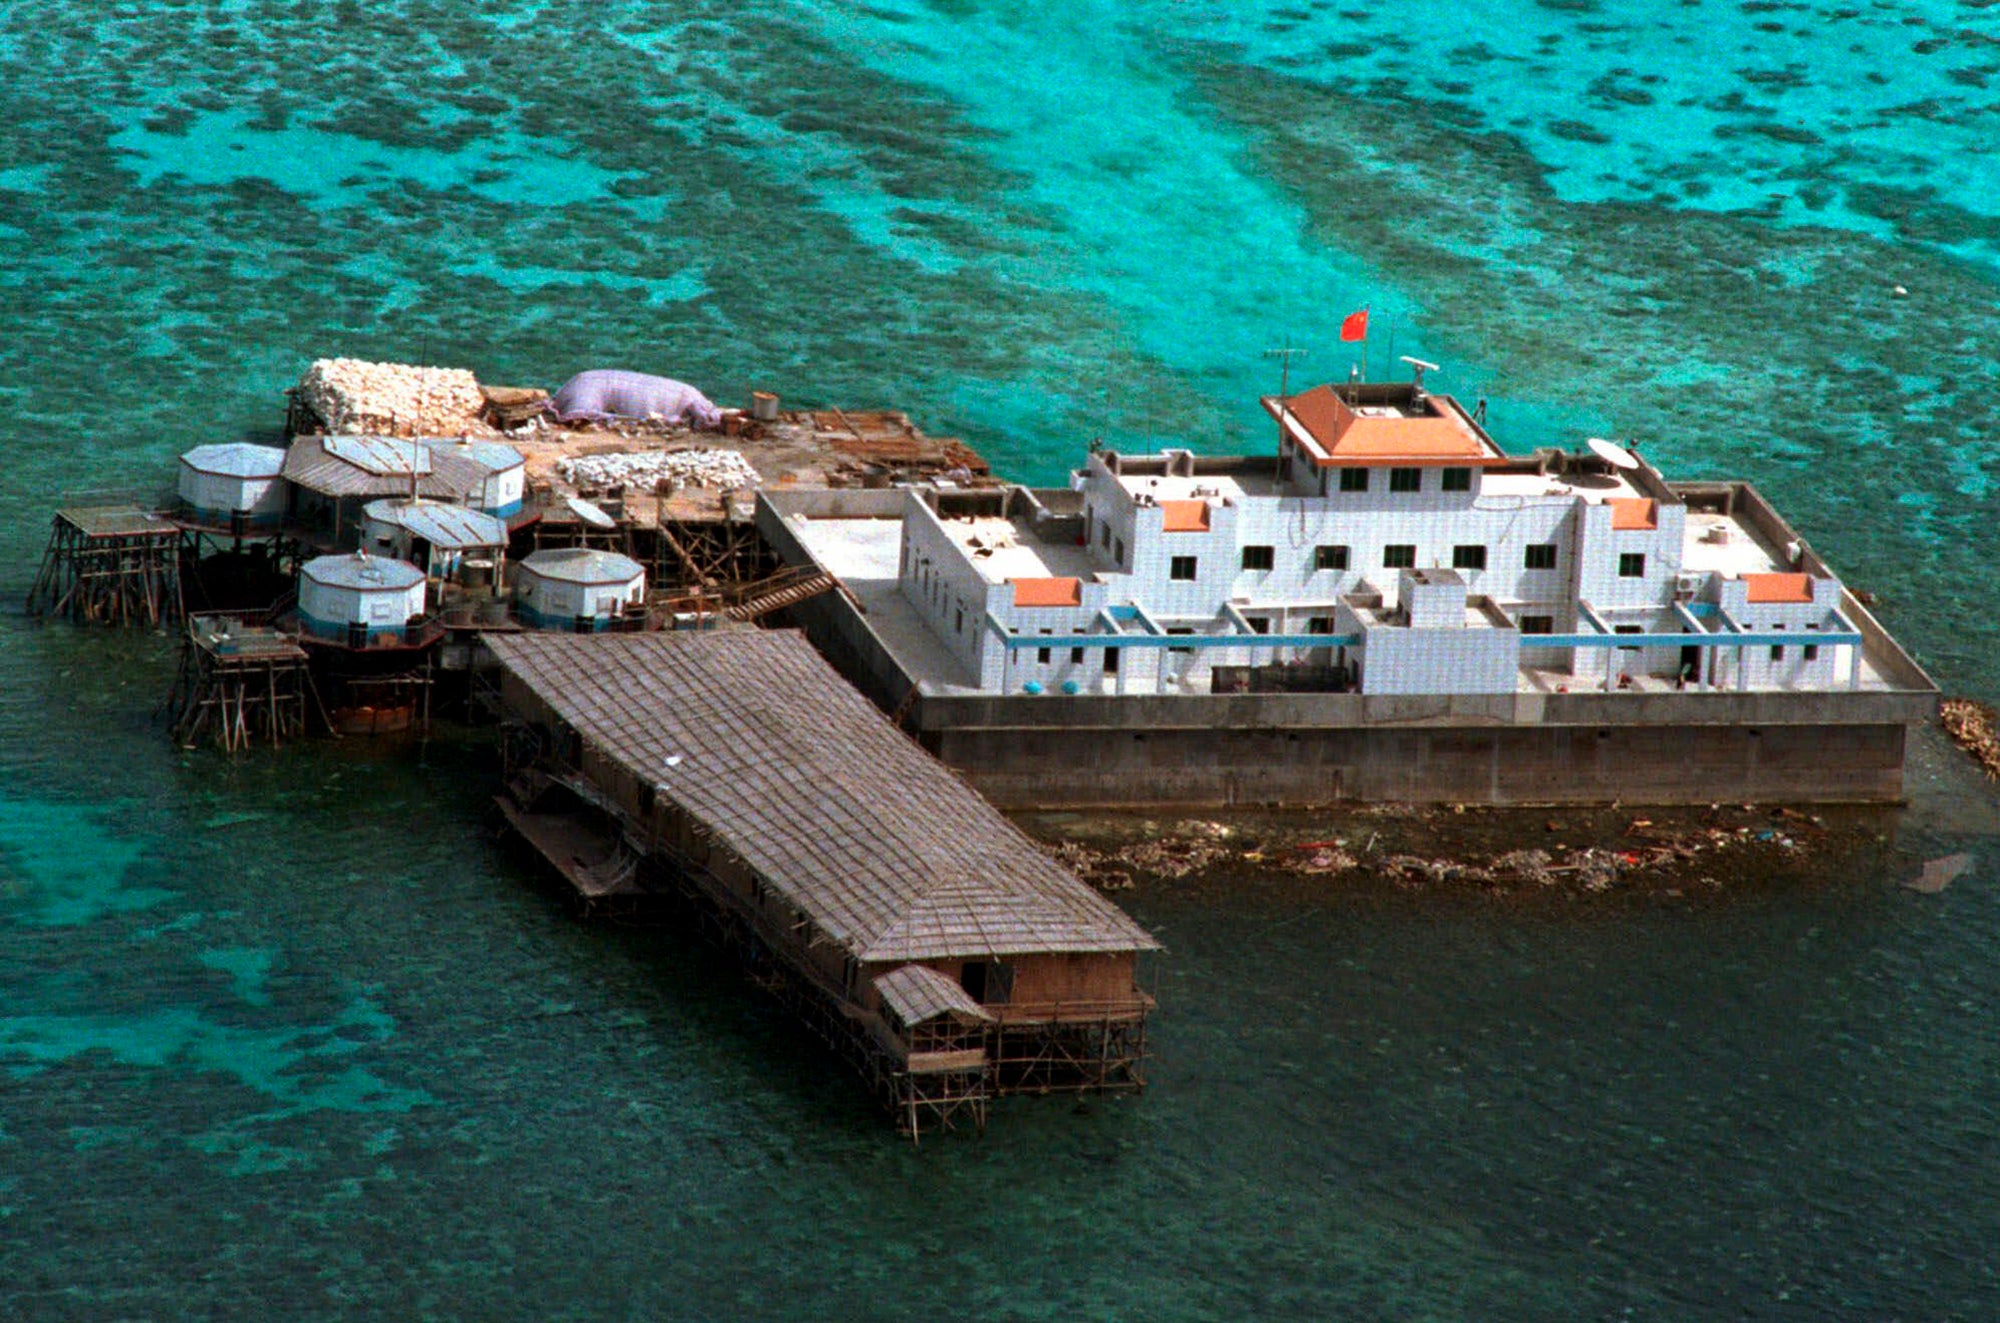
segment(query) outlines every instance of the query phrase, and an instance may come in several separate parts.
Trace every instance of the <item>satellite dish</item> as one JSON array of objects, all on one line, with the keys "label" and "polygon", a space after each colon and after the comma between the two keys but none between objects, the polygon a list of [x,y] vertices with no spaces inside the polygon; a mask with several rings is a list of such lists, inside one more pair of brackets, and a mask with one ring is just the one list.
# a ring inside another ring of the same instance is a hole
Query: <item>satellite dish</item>
[{"label": "satellite dish", "polygon": [[1587,438],[1586,444],[1593,453],[1615,468],[1623,470],[1632,470],[1638,467],[1639,461],[1629,450],[1603,438]]},{"label": "satellite dish", "polygon": [[602,530],[615,530],[617,526],[616,520],[590,501],[576,496],[565,497],[567,507],[585,523]]}]

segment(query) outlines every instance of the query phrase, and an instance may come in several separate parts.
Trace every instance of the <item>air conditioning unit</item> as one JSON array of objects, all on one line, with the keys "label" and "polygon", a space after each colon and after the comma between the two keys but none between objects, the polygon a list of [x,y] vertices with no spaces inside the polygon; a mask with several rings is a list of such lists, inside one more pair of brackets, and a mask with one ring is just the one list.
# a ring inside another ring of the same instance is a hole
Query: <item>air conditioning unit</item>
[{"label": "air conditioning unit", "polygon": [[1705,575],[1697,571],[1684,571],[1676,573],[1675,600],[1685,601],[1692,600],[1700,590]]}]

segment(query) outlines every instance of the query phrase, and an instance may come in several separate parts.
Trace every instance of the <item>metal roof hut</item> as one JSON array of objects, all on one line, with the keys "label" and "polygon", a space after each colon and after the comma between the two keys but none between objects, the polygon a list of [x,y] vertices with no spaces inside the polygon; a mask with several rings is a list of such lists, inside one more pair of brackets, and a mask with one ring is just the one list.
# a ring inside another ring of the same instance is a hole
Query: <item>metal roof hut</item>
[{"label": "metal roof hut", "polygon": [[405,560],[423,567],[429,579],[440,584],[465,570],[479,570],[489,581],[508,546],[508,530],[501,519],[474,509],[442,502],[381,499],[364,506],[362,542],[372,554]]},{"label": "metal roof hut", "polygon": [[455,498],[465,505],[502,519],[508,519],[520,513],[524,505],[526,469],[525,460],[519,450],[506,443],[464,438],[431,438],[423,440],[438,476],[461,494]]},{"label": "metal roof hut", "polygon": [[1136,923],[1041,851],[1017,827],[897,730],[795,631],[636,634],[593,640],[544,633],[489,636],[503,669],[503,699],[516,720],[535,730],[551,774],[584,786],[625,821],[625,838],[668,864],[753,949],[770,953],[821,1027],[849,1046],[910,1128],[970,1105],[981,1115],[988,1090],[1140,1087],[1146,1017],[1153,1003],[1136,982],[1137,956],[1158,946]]},{"label": "metal roof hut", "polygon": [[577,547],[539,549],[520,562],[514,577],[516,611],[522,623],[538,629],[591,633],[609,629],[625,621],[643,621],[645,612],[645,570],[638,562],[620,553]]},{"label": "metal roof hut", "polygon": [[254,529],[268,529],[283,521],[289,498],[282,474],[286,452],[276,448],[238,442],[198,446],[181,456],[176,484],[181,516],[206,527],[239,534]]},{"label": "metal roof hut", "polygon": [[422,498],[457,502],[465,495],[465,472],[439,471],[429,447],[407,439],[363,436],[303,436],[294,441],[286,456],[283,473],[292,490],[292,516],[296,523],[340,545],[358,537],[362,510],[368,502],[383,498]]},{"label": "metal roof hut", "polygon": [[356,649],[412,645],[422,641],[426,580],[423,572],[405,561],[357,553],[320,556],[303,564],[299,573],[298,612],[301,633],[310,640]]}]

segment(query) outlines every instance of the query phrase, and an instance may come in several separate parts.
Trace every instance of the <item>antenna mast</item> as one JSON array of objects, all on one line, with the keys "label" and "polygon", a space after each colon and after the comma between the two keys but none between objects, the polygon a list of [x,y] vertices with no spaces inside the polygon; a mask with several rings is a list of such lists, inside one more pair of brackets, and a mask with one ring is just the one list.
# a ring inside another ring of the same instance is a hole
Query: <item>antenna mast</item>
[{"label": "antenna mast", "polygon": [[1265,351],[1264,356],[1268,358],[1275,357],[1281,361],[1281,377],[1280,404],[1278,422],[1279,440],[1281,450],[1285,437],[1285,416],[1289,411],[1289,369],[1292,358],[1296,356],[1303,356],[1307,351],[1301,348],[1283,347]]}]

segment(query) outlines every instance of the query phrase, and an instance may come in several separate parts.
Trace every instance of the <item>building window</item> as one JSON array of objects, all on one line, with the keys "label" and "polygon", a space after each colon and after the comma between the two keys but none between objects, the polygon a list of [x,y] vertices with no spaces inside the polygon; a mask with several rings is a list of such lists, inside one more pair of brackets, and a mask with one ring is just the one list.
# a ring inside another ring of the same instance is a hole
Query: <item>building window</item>
[{"label": "building window", "polygon": [[1485,569],[1487,549],[1485,545],[1456,545],[1453,552],[1453,569],[1481,571]]},{"label": "building window", "polygon": [[1051,649],[1047,647],[1037,648],[1037,659],[1038,663],[1045,665],[1049,664],[1051,660]]},{"label": "building window", "polygon": [[1645,576],[1646,556],[1642,553],[1622,553],[1619,558],[1618,573],[1620,577],[1641,578]]},{"label": "building window", "polygon": [[[1802,647],[1802,660],[1809,662],[1817,660],[1819,655],[1819,644],[1807,644]],[[1809,624],[1805,627],[1809,630],[1816,630],[1820,627],[1815,624]]]},{"label": "building window", "polygon": [[1519,632],[1524,635],[1552,635],[1554,631],[1554,618],[1550,615],[1523,615],[1519,621]]},{"label": "building window", "polygon": [[1197,577],[1197,558],[1193,556],[1174,556],[1170,562],[1170,579],[1180,581],[1194,581]]},{"label": "building window", "polygon": [[1311,634],[1322,634],[1329,635],[1333,633],[1333,618],[1329,616],[1315,616],[1308,619],[1306,633]]},{"label": "building window", "polygon": [[1468,468],[1444,468],[1441,474],[1441,489],[1446,492],[1470,492],[1472,471]]},{"label": "building window", "polygon": [[1269,545],[1247,545],[1242,548],[1242,569],[1246,571],[1270,571],[1274,566],[1274,548]]},{"label": "building window", "polygon": [[1120,662],[1120,650],[1116,648],[1105,648],[1104,653],[1103,670],[1106,675],[1114,675],[1118,673]]},{"label": "building window", "polygon": [[1394,493],[1420,492],[1422,485],[1422,469],[1413,467],[1399,467],[1390,469],[1390,491]]},{"label": "building window", "polygon": [[1116,541],[1115,548],[1115,562],[1121,565],[1125,563],[1126,556],[1125,545],[1121,537]]},{"label": "building window", "polygon": [[1644,627],[1636,624],[1625,624],[1616,626],[1614,632],[1621,635],[1635,635],[1644,633]]},{"label": "building window", "polygon": [[1082,647],[1073,647],[1071,650],[1071,657],[1070,659],[1072,664],[1082,664],[1085,659],[1085,649]]},{"label": "building window", "polygon": [[964,627],[964,617],[962,609],[955,612],[955,631],[962,634]]},{"label": "building window", "polygon": [[1315,552],[1314,567],[1315,571],[1347,571],[1349,561],[1348,546],[1323,544],[1316,547]]},{"label": "building window", "polygon": [[1532,570],[1549,570],[1557,568],[1557,544],[1530,544],[1525,549],[1524,568]]},{"label": "building window", "polygon": [[[1170,635],[1192,635],[1195,631],[1190,627],[1169,627],[1166,632]],[[1170,647],[1169,652],[1183,654],[1190,654],[1195,650],[1191,647]]]},{"label": "building window", "polygon": [[1783,645],[1772,645],[1770,649],[1770,659],[1773,661],[1783,661],[1785,650]]},{"label": "building window", "polygon": [[1108,522],[1101,525],[1099,530],[1101,546],[1109,550],[1112,542],[1112,532],[1111,527]]},{"label": "building window", "polygon": [[1385,568],[1414,568],[1416,563],[1416,549],[1414,544],[1391,544],[1384,547],[1383,554],[1383,563]]},{"label": "building window", "polygon": [[1340,491],[1345,492],[1366,492],[1369,486],[1369,471],[1365,468],[1342,468],[1340,472]]},{"label": "building window", "polygon": [[1270,633],[1270,619],[1265,617],[1246,617],[1247,621],[1253,633],[1263,635]]}]

